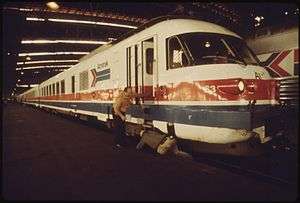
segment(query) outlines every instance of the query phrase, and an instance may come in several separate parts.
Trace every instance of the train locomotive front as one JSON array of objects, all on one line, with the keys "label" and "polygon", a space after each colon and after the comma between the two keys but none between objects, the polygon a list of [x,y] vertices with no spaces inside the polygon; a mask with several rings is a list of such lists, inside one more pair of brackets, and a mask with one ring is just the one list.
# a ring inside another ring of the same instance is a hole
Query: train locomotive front
[{"label": "train locomotive front", "polygon": [[237,155],[256,155],[262,153],[266,144],[271,140],[273,135],[278,131],[277,126],[272,126],[272,121],[277,120],[280,115],[278,104],[278,82],[271,77],[267,69],[259,65],[259,60],[246,44],[243,39],[234,34],[230,34],[207,32],[190,32],[171,36],[166,39],[166,65],[168,73],[159,75],[161,83],[155,90],[155,99],[159,105],[152,105],[146,119],[153,120],[154,126],[165,133],[173,132],[178,138],[182,146],[193,151]]}]

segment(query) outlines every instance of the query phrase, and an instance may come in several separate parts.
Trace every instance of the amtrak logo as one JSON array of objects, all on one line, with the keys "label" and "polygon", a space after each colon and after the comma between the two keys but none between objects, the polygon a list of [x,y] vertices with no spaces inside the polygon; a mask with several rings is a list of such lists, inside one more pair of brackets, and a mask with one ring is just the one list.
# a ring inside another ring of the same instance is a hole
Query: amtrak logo
[{"label": "amtrak logo", "polygon": [[95,86],[97,82],[110,79],[110,69],[108,68],[109,69],[105,69],[97,72],[96,69],[91,69],[92,75],[93,75],[93,79],[91,87],[95,87]]}]

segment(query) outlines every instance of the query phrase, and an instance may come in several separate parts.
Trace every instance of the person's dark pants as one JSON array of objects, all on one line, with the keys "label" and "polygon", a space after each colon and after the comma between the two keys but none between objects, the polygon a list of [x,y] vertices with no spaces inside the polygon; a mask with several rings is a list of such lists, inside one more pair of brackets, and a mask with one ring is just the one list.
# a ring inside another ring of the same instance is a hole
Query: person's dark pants
[{"label": "person's dark pants", "polygon": [[115,135],[114,140],[115,144],[124,145],[126,144],[125,139],[125,121],[124,121],[117,115],[113,114],[113,120],[114,128],[113,126],[114,137]]}]

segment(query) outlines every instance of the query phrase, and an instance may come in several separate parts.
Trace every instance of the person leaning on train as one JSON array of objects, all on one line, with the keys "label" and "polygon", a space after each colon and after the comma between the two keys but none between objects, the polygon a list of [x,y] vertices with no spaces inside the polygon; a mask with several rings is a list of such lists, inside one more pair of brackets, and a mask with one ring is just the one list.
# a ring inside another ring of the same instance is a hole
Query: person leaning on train
[{"label": "person leaning on train", "polygon": [[113,121],[114,136],[115,147],[119,148],[126,145],[125,137],[126,129],[125,131],[126,112],[128,109],[133,103],[133,99],[136,98],[141,98],[142,95],[137,93],[133,92],[131,87],[126,87],[119,95],[115,100],[113,106],[113,113],[112,111],[113,117]]}]

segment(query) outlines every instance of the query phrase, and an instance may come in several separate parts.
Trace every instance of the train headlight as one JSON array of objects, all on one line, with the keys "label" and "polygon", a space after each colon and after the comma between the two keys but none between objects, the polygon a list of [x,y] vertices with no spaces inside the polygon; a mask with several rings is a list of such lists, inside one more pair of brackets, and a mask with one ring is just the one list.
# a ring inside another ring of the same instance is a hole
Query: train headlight
[{"label": "train headlight", "polygon": [[238,82],[238,88],[241,92],[244,91],[245,87],[245,83],[241,80]]}]

